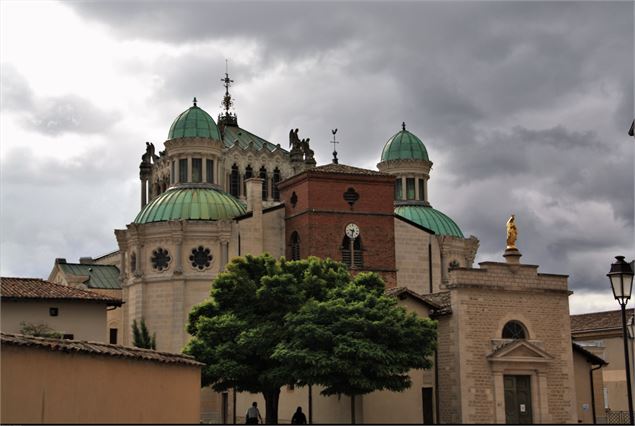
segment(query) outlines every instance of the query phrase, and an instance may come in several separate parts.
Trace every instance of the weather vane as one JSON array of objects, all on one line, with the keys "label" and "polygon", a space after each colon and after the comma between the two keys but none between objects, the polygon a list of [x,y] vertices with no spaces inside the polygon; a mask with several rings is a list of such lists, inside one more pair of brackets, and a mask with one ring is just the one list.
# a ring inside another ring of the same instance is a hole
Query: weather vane
[{"label": "weather vane", "polygon": [[333,136],[333,140],[329,143],[332,143],[334,147],[332,164],[338,164],[337,153],[336,148],[336,144],[339,144],[339,141],[336,140],[336,135],[338,128],[331,130]]}]

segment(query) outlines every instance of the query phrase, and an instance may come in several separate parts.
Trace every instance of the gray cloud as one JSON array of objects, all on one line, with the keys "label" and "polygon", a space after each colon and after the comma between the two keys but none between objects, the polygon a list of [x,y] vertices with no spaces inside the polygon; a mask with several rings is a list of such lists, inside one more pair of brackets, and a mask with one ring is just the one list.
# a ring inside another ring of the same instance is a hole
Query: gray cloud
[{"label": "gray cloud", "polygon": [[113,125],[119,118],[117,113],[100,109],[86,99],[74,94],[52,97],[44,97],[36,95],[24,77],[11,64],[3,64],[1,73],[2,103],[3,110],[12,111],[18,113],[20,123],[26,128],[47,135],[58,135],[66,133],[78,133],[83,134],[103,132]]},{"label": "gray cloud", "polygon": [[[215,118],[223,91],[219,80],[224,70],[224,56],[208,46],[231,46],[230,71],[237,84],[232,89],[241,126],[286,146],[288,130],[299,126],[302,137],[310,137],[319,161],[331,161],[330,128],[338,128],[340,160],[351,165],[374,167],[386,140],[399,129],[402,121],[425,142],[434,165],[430,189],[432,205],[453,217],[466,233],[476,234],[481,240],[479,260],[500,259],[504,240],[504,223],[511,212],[518,215],[524,262],[540,264],[543,272],[570,273],[572,289],[597,290],[613,254],[633,254],[633,143],[625,135],[633,116],[633,36],[632,5],[627,2],[378,2],[364,3],[302,2],[179,2],[66,2],[80,17],[99,23],[122,40],[140,39],[167,43],[166,53],[151,63],[132,60],[119,65],[126,74],[144,73],[158,82],[147,103],[164,122],[163,136],[176,115],[189,106],[192,96]],[[17,71],[8,76],[3,72],[3,105],[20,114],[33,110],[24,123],[40,133],[56,135],[66,131],[101,132],[113,140],[143,140],[143,133],[112,139],[108,117],[79,96],[45,100],[36,98]],[[140,149],[120,146],[115,157],[107,153],[104,162],[127,159],[116,171],[101,163],[92,185],[78,186],[78,199],[92,199],[88,186],[100,189],[105,199],[118,200],[123,183],[128,212],[118,223],[129,221],[137,205],[135,177]],[[58,186],[67,188],[91,170],[86,166],[42,162],[18,171],[16,166],[5,171],[10,184],[24,191]],[[100,253],[82,242],[78,230],[51,231],[68,222],[60,213],[54,220],[34,227],[51,238],[38,240],[58,257],[75,244],[77,256]],[[87,220],[75,228],[113,244],[112,221],[96,207],[87,209],[97,222]],[[70,232],[75,238],[58,250],[53,242]],[[37,168],[57,169],[60,173],[39,175]],[[18,255],[3,264],[20,265]],[[10,161],[28,161],[28,152]],[[18,191],[6,195],[19,202]],[[99,222],[100,233],[88,230]],[[190,47],[168,53],[169,47]],[[62,191],[53,193],[69,203]]]}]

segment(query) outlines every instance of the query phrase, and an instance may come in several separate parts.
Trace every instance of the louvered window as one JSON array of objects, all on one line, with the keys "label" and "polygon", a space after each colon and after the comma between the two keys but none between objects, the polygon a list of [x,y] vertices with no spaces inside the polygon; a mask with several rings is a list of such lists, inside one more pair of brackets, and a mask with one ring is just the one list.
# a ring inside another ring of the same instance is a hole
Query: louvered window
[{"label": "louvered window", "polygon": [[351,268],[354,262],[354,268],[363,268],[363,254],[361,240],[361,236],[358,236],[351,244],[351,240],[348,236],[344,236],[342,243],[341,250],[342,258],[342,262]]}]

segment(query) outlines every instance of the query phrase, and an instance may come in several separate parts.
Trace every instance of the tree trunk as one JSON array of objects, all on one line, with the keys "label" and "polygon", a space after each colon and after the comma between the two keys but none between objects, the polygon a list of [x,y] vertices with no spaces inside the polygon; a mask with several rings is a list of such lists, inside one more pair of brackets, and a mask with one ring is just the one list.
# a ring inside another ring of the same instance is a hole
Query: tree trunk
[{"label": "tree trunk", "polygon": [[278,424],[278,405],[280,392],[280,388],[263,392],[266,408],[266,414],[265,423],[270,424]]},{"label": "tree trunk", "polygon": [[355,395],[352,395],[350,396],[351,400],[351,424],[356,424],[355,407]]}]

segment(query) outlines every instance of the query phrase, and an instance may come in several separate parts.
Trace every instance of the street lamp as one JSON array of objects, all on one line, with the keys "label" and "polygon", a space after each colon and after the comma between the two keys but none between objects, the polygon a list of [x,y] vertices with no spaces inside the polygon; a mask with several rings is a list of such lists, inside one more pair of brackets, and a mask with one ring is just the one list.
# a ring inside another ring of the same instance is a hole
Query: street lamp
[{"label": "street lamp", "polygon": [[625,262],[624,256],[616,256],[616,262],[611,265],[611,269],[607,276],[609,277],[614,297],[620,305],[622,316],[623,336],[625,359],[629,415],[629,424],[633,424],[634,420],[633,411],[633,404],[630,369],[626,316],[625,309],[632,292],[633,278],[634,273],[629,263]]}]

